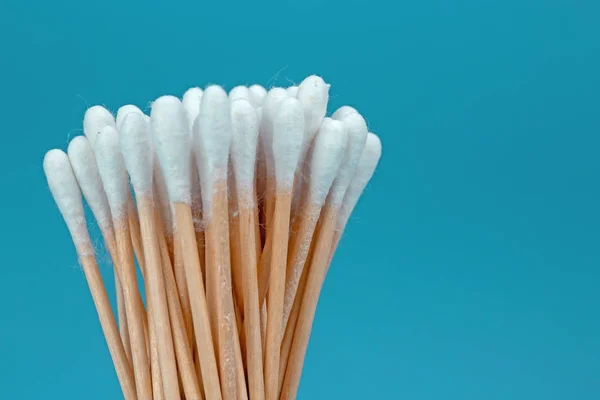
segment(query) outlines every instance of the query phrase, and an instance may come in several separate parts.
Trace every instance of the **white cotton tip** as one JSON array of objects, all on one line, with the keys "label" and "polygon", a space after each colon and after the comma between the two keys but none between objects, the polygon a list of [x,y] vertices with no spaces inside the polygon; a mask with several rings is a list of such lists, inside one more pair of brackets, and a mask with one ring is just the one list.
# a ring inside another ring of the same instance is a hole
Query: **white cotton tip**
[{"label": "white cotton tip", "polygon": [[304,114],[302,104],[295,98],[289,97],[281,101],[276,111],[273,122],[273,129],[272,148],[276,181],[277,187],[286,190],[291,190],[293,185],[294,175],[298,164],[304,136]]},{"label": "white cotton tip", "polygon": [[314,204],[323,205],[334,180],[337,175],[344,156],[348,141],[348,137],[347,130],[343,123],[329,118],[325,118],[317,134],[313,143],[310,159],[310,171],[309,184],[310,202]]},{"label": "white cotton tip", "polygon": [[231,147],[231,158],[236,185],[238,191],[252,193],[254,182],[259,128],[257,114],[251,103],[248,100],[242,99],[231,102],[231,128],[232,132]]},{"label": "white cotton tip", "polygon": [[204,211],[206,215],[210,215],[212,198],[214,193],[215,183],[227,181],[227,168],[231,138],[231,124],[230,103],[226,92],[220,86],[210,86],[205,90],[198,117],[194,123],[193,134],[193,147],[195,159],[199,173]]},{"label": "white cotton tip", "polygon": [[116,127],[116,123],[112,114],[104,107],[97,105],[86,110],[84,117],[83,124],[84,133],[94,148],[95,146],[96,138],[105,126]]},{"label": "white cotton tip", "polygon": [[380,158],[382,149],[380,140],[374,133],[368,133],[365,147],[357,165],[354,175],[346,192],[338,218],[338,229],[344,228],[362,193],[373,175]]},{"label": "white cotton tip", "polygon": [[63,151],[54,149],[47,152],[44,158],[43,165],[49,187],[53,197],[67,225],[79,255],[84,256],[93,254],[93,249],[89,235],[87,230],[81,194],[77,181],[70,164],[68,156]]},{"label": "white cotton tip", "polygon": [[238,99],[245,99],[249,101],[250,101],[250,92],[247,86],[235,86],[229,93],[229,98],[231,102],[232,102]]},{"label": "white cotton tip", "polygon": [[120,145],[126,168],[129,174],[131,183],[137,196],[152,196],[153,174],[153,155],[149,127],[143,114],[132,112],[125,117],[121,124],[120,133]]},{"label": "white cotton tip", "polygon": [[344,117],[341,121],[346,127],[348,134],[348,143],[342,163],[329,195],[328,201],[332,204],[338,205],[342,203],[345,192],[354,174],[358,162],[365,147],[368,130],[365,120],[359,113],[351,113]]},{"label": "white cotton tip", "polygon": [[119,135],[115,127],[108,126],[103,128],[97,138],[95,150],[98,167],[113,219],[118,218],[124,218],[126,214],[126,208],[127,202],[130,197],[128,182],[127,172],[125,168],[123,157],[121,153],[119,141]]},{"label": "white cotton tip", "polygon": [[333,119],[340,120],[344,119],[347,116],[351,114],[357,113],[358,115],[358,111],[354,108],[350,106],[342,106],[335,111],[332,116]]},{"label": "white cotton tip", "polygon": [[292,86],[287,88],[288,95],[291,97],[297,97],[298,91],[299,90],[298,86]]},{"label": "white cotton tip", "polygon": [[203,93],[202,89],[197,87],[193,87],[186,91],[183,97],[182,102],[187,114],[190,128],[190,133],[194,122],[199,112]]},{"label": "white cotton tip", "polygon": [[262,123],[263,109],[262,107],[258,107],[257,109],[256,107],[257,123],[259,127],[260,127]]},{"label": "white cotton tip", "polygon": [[137,106],[133,105],[124,105],[118,109],[116,119],[116,126],[118,131],[121,132],[123,122],[125,118],[128,114],[133,113],[139,114],[143,116],[144,114]]},{"label": "white cotton tip", "polygon": [[94,152],[88,139],[84,136],[76,136],[70,143],[68,147],[68,156],[74,173],[80,188],[101,230],[106,231],[112,231],[112,219],[108,202],[99,172]]},{"label": "white cotton tip", "polygon": [[262,107],[262,113],[260,135],[259,139],[261,148],[265,155],[267,168],[267,172],[270,176],[274,176],[272,147],[273,133],[273,122],[280,103],[285,99],[289,97],[285,89],[277,87],[270,90],[266,97]]},{"label": "white cotton tip", "polygon": [[181,101],[173,96],[162,96],[153,102],[151,113],[151,128],[155,146],[171,202],[176,203],[185,203],[190,204],[191,200],[191,139],[186,111]]},{"label": "white cotton tip", "polygon": [[303,80],[298,87],[297,97],[304,107],[305,123],[305,129],[303,149],[303,157],[306,153],[314,136],[319,128],[323,119],[326,114],[329,97],[329,91],[330,85],[325,83],[321,77],[313,75]]},{"label": "white cotton tip", "polygon": [[260,107],[263,103],[267,95],[267,90],[263,87],[256,84],[249,87],[250,100],[253,106],[256,108]]}]

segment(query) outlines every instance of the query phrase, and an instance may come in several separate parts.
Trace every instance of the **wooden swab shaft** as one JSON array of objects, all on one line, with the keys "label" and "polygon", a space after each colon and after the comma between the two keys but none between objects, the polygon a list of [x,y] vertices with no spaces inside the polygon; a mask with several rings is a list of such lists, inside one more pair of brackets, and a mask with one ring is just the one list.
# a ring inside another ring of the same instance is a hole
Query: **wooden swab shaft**
[{"label": "wooden swab shaft", "polygon": [[133,370],[126,354],[120,336],[116,321],[112,312],[109,300],[94,256],[80,256],[79,259],[85,274],[89,287],[108,346],[121,387],[125,400],[137,400]]},{"label": "wooden swab shaft", "polygon": [[222,399],[220,384],[208,311],[208,307],[201,272],[200,265],[190,205],[183,203],[174,203],[175,215],[183,252],[187,284],[190,295],[190,301],[192,312],[197,351],[200,362],[200,369],[206,397],[211,400],[218,400]]}]

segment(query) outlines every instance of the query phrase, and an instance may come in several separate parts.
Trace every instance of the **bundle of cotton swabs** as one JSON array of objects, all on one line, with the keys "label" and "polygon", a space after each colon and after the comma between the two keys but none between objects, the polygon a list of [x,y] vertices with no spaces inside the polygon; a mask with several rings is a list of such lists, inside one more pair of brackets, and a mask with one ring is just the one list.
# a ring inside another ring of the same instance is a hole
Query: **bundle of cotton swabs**
[{"label": "bundle of cotton swabs", "polygon": [[[295,400],[320,292],[330,263],[350,215],[380,158],[381,145],[377,136],[369,132],[363,116],[347,105],[325,118],[330,86],[317,76],[309,76],[298,87],[265,89],[261,86],[237,87],[227,93],[219,86],[189,89],[181,99],[166,95],[152,102],[150,116],[131,104],[119,109],[116,117],[99,105],[87,109],[83,123],[84,135],[71,140],[67,153],[57,149],[47,152],[43,163],[49,187],[68,227],[93,298],[124,397],[128,399]],[[114,266],[118,318],[114,315],[97,264],[84,213],[82,194],[96,220]],[[137,280],[138,266],[143,280]]]}]

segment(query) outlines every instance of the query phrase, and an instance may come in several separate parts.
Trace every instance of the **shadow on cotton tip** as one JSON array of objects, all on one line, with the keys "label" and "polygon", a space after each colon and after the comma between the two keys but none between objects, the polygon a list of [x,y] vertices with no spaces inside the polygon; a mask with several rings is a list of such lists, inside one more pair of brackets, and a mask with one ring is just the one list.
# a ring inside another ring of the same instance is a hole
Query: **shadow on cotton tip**
[{"label": "shadow on cotton tip", "polygon": [[127,174],[120,148],[118,131],[113,127],[108,126],[103,128],[97,138],[95,150],[98,167],[113,219],[118,218],[120,219],[126,217],[126,206],[127,202],[130,197]]},{"label": "shadow on cotton tip", "polygon": [[304,130],[304,114],[302,104],[295,98],[288,98],[282,100],[278,107],[273,120],[273,129],[272,148],[276,180],[278,188],[282,188],[288,190],[292,190],[294,175],[298,164],[303,142]]},{"label": "shadow on cotton tip", "polygon": [[358,201],[366,186],[372,177],[381,156],[382,146],[379,138],[374,133],[368,133],[365,147],[357,165],[355,173],[346,192],[338,219],[338,229],[343,229],[347,222]]},{"label": "shadow on cotton tip", "polygon": [[310,173],[309,182],[310,202],[322,206],[336,177],[343,159],[348,142],[348,137],[346,128],[343,123],[329,118],[325,118],[314,140],[310,160]]},{"label": "shadow on cotton tip", "polygon": [[125,116],[121,124],[120,137],[120,144],[125,166],[129,174],[131,183],[137,196],[144,196],[148,197],[152,195],[153,171],[153,155],[149,131],[149,127],[143,114],[133,112]]},{"label": "shadow on cotton tip", "polygon": [[184,106],[180,100],[173,96],[162,96],[153,102],[151,113],[151,123],[152,135],[171,202],[191,204],[190,189],[191,182],[190,171],[191,157],[189,124]]},{"label": "shadow on cotton tip", "polygon": [[104,107],[97,105],[86,110],[83,121],[83,127],[85,136],[87,137],[93,147],[95,147],[96,138],[101,131],[105,126],[116,127],[116,123],[112,114]]},{"label": "shadow on cotton tip", "polygon": [[82,192],[90,208],[100,227],[104,231],[112,231],[112,219],[108,202],[102,183],[93,149],[85,136],[76,136],[70,143],[68,147],[68,155],[72,168]]},{"label": "shadow on cotton tip", "polygon": [[93,254],[93,248],[88,234],[80,191],[67,154],[60,150],[54,149],[46,153],[43,163],[43,167],[51,193],[66,223],[79,255],[84,256]]}]

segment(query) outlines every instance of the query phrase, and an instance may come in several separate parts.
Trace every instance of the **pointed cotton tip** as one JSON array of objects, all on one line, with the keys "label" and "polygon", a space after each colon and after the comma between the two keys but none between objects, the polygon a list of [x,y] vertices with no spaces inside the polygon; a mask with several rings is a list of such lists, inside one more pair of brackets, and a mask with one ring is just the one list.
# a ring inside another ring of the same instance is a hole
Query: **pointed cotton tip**
[{"label": "pointed cotton tip", "polygon": [[291,86],[287,88],[288,95],[291,97],[297,97],[298,91],[299,90],[298,86]]},{"label": "pointed cotton tip", "polygon": [[125,166],[129,174],[131,183],[137,196],[152,196],[153,170],[153,155],[149,127],[143,114],[132,112],[125,117],[121,124],[120,135],[120,140],[121,150],[124,160]]},{"label": "pointed cotton tip", "polygon": [[263,87],[259,85],[253,85],[249,87],[250,100],[253,106],[256,108],[260,107],[263,103],[267,95],[267,90]]},{"label": "pointed cotton tip", "polygon": [[287,98],[281,101],[274,116],[273,125],[273,131],[272,148],[276,181],[278,188],[285,190],[291,190],[293,185],[294,176],[299,160],[304,134],[304,114],[302,104],[295,98]]},{"label": "pointed cotton tip", "polygon": [[79,255],[84,256],[93,255],[93,247],[90,240],[86,225],[85,217],[81,195],[76,179],[70,164],[68,156],[63,151],[55,149],[46,153],[43,163],[43,167],[51,193],[67,225]]},{"label": "pointed cotton tip", "polygon": [[229,93],[229,98],[231,102],[232,102],[238,99],[244,99],[249,101],[250,99],[250,93],[249,89],[245,86],[235,86]]},{"label": "pointed cotton tip", "polygon": [[118,109],[116,119],[116,126],[118,131],[121,132],[122,125],[125,118],[128,114],[133,113],[139,114],[143,116],[144,114],[137,106],[133,105],[124,105]]},{"label": "pointed cotton tip", "polygon": [[203,93],[202,88],[194,87],[187,90],[183,96],[182,102],[187,114],[190,128],[190,131],[197,116],[199,112]]},{"label": "pointed cotton tip", "polygon": [[227,167],[231,138],[231,124],[230,103],[226,92],[220,86],[209,86],[204,93],[199,114],[194,124],[193,131],[193,144],[196,163],[199,171],[204,211],[210,214],[210,206],[216,182],[225,182],[227,178]]},{"label": "pointed cotton tip", "polygon": [[175,203],[185,203],[190,204],[191,198],[191,178],[190,173],[191,161],[191,139],[186,111],[181,101],[173,96],[162,96],[152,103],[151,118],[151,128],[155,146],[168,191],[170,200]]},{"label": "pointed cotton tip", "polygon": [[93,149],[88,139],[84,136],[76,136],[70,143],[68,147],[68,156],[74,173],[80,188],[99,226],[102,231],[112,231],[112,219],[108,202],[102,183]]},{"label": "pointed cotton tip", "polygon": [[83,121],[83,127],[85,136],[87,137],[93,147],[95,147],[96,138],[105,126],[116,127],[116,123],[112,114],[104,107],[97,105],[86,110]]},{"label": "pointed cotton tip", "polygon": [[326,114],[329,97],[329,91],[330,85],[325,83],[323,79],[315,75],[312,75],[303,80],[298,87],[297,97],[304,107],[305,119],[305,128],[303,154],[307,152],[311,142],[320,126],[322,121]]},{"label": "pointed cotton tip", "polygon": [[128,184],[127,173],[124,163],[119,144],[119,136],[115,127],[108,126],[103,128],[97,138],[95,150],[96,154],[96,159],[100,175],[108,201],[113,219],[118,218],[124,218],[126,214],[126,206],[127,202],[130,197]]},{"label": "pointed cotton tip", "polygon": [[346,128],[343,123],[329,118],[325,118],[314,140],[311,153],[309,185],[310,202],[314,204],[323,205],[334,180],[337,175],[344,156],[348,141],[348,137]]},{"label": "pointed cotton tip", "polygon": [[365,147],[368,130],[365,120],[359,113],[349,113],[341,121],[346,127],[348,134],[348,143],[344,157],[337,176],[332,187],[328,200],[333,204],[341,204],[343,200],[345,192],[354,174],[358,162]]},{"label": "pointed cotton tip", "polygon": [[252,193],[254,182],[258,137],[259,132],[257,114],[251,103],[248,100],[242,99],[231,102],[231,121],[232,127],[231,154],[231,158],[236,185],[238,192],[245,192]]},{"label": "pointed cotton tip", "polygon": [[382,146],[379,138],[374,133],[368,133],[365,147],[357,165],[355,173],[347,190],[340,211],[338,219],[338,229],[343,229],[347,222],[358,201],[366,186],[372,177],[381,156]]}]

